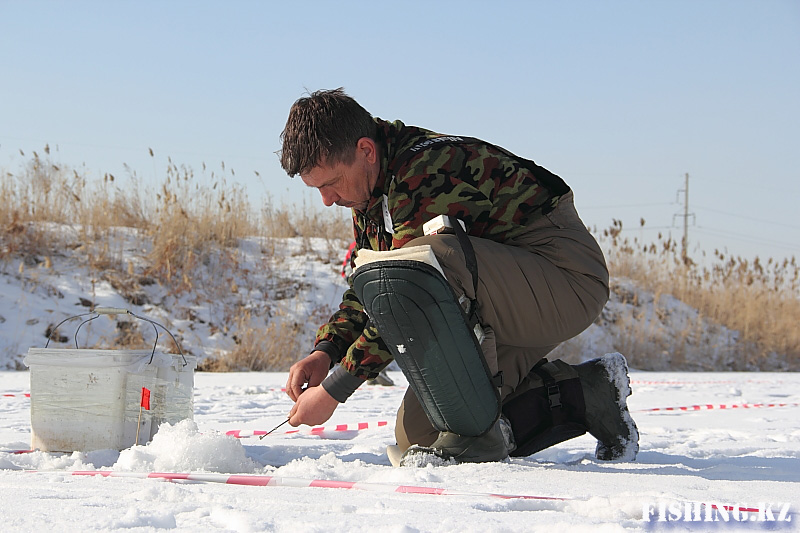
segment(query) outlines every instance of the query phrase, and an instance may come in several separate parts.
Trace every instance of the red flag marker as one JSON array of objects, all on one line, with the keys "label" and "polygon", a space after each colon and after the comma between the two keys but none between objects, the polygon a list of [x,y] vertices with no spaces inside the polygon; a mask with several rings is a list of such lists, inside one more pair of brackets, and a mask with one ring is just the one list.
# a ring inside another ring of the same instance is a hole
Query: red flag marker
[{"label": "red flag marker", "polygon": [[150,410],[150,395],[151,391],[148,389],[144,387],[142,387],[141,402],[141,407],[145,409]]},{"label": "red flag marker", "polygon": [[140,408],[137,424],[136,439],[135,444],[138,445],[139,441],[139,434],[141,427],[142,409],[150,410],[150,395],[151,391],[145,387],[142,387],[141,395]]}]

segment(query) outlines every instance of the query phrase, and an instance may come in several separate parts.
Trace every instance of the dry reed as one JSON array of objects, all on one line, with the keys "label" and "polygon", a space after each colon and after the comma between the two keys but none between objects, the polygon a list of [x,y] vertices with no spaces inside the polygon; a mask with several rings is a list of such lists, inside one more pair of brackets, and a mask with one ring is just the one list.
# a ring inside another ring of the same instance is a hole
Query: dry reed
[{"label": "dry reed", "polygon": [[[725,348],[738,359],[737,368],[759,368],[769,357],[782,357],[792,369],[800,367],[800,329],[796,326],[800,321],[800,268],[795,257],[778,260],[770,259],[763,261],[757,257],[753,260],[728,256],[717,250],[709,257],[696,261],[684,255],[678,242],[660,234],[654,243],[646,243],[622,237],[622,223],[615,220],[610,228],[598,235],[598,240],[604,245],[612,278],[627,278],[654,294],[668,294],[696,309],[701,317],[739,333],[738,342]],[[698,327],[699,319],[680,332],[668,348],[680,355],[688,340],[700,336],[687,328]],[[631,341],[646,345],[648,334],[630,327]],[[708,348],[721,349],[717,346]]]},{"label": "dry reed", "polygon": [[[328,246],[315,252],[321,260],[338,263],[343,252],[341,242],[353,239],[349,219],[338,210],[323,210],[314,205],[277,206],[268,197],[257,210],[250,204],[247,192],[241,185],[229,183],[225,175],[195,176],[192,170],[169,162],[164,180],[155,194],[147,192],[133,172],[121,179],[106,173],[101,180],[88,180],[85,174],[51,162],[47,146],[43,155],[35,153],[17,173],[6,172],[0,175],[0,192],[5,200],[0,205],[0,261],[19,261],[20,270],[45,261],[69,248],[80,250],[94,276],[108,281],[132,303],[145,283],[158,283],[172,296],[202,287],[207,291],[238,291],[234,281],[239,264],[238,242],[245,237],[259,237],[263,253],[273,257],[280,239],[297,236],[307,242],[313,237],[325,237]],[[718,252],[698,263],[682,255],[678,242],[660,235],[653,244],[622,238],[622,223],[616,220],[609,229],[596,233],[607,254],[612,278],[629,279],[653,295],[657,314],[661,295],[671,295],[697,310],[703,319],[740,332],[739,341],[726,347],[708,346],[707,350],[726,350],[739,361],[738,368],[759,368],[769,357],[782,356],[796,369],[800,363],[800,269],[795,258],[747,260]],[[227,314],[225,330],[237,332],[238,343],[227,361],[208,362],[209,369],[285,369],[291,361],[276,359],[275,353],[298,353],[293,324],[276,319],[255,327],[255,318],[235,310]],[[668,343],[655,323],[647,320],[634,306],[629,315],[615,319],[621,351],[638,354],[648,346],[671,353],[676,368],[684,364],[688,345],[702,341],[698,323],[683,326]],[[120,247],[119,240],[126,231],[150,243],[145,265],[134,267]],[[206,286],[215,276],[226,285],[215,288]],[[206,278],[196,280],[196,273],[203,271]],[[133,330],[130,341],[138,340]]]},{"label": "dry reed", "polygon": [[274,318],[265,323],[260,324],[253,320],[250,313],[245,310],[236,321],[235,347],[220,357],[207,358],[199,366],[199,370],[220,372],[243,371],[286,371],[304,351],[301,337],[302,325],[282,317]]}]

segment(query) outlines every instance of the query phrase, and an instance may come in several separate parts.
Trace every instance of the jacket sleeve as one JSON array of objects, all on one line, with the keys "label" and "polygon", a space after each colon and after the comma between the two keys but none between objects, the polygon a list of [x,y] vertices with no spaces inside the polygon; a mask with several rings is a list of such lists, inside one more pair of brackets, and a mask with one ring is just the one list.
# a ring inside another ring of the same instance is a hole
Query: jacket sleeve
[{"label": "jacket sleeve", "polygon": [[391,361],[393,357],[386,347],[377,330],[371,323],[351,287],[345,292],[338,311],[318,331],[316,339],[316,349],[321,349],[326,352],[334,363],[340,363],[340,367],[325,379],[321,385],[339,402],[343,402],[365,381],[376,377]]}]

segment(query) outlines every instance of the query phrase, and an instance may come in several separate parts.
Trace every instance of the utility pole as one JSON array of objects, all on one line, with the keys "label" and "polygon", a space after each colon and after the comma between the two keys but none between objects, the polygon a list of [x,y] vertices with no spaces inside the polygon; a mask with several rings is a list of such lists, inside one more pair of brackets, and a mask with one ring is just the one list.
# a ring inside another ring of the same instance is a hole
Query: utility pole
[{"label": "utility pole", "polygon": [[682,257],[685,263],[688,254],[688,208],[689,202],[688,198],[689,190],[689,174],[685,172],[684,204],[684,231],[682,243]]},{"label": "utility pole", "polygon": [[684,189],[678,191],[678,194],[683,191],[684,195],[684,206],[683,215],[679,215],[677,214],[673,216],[673,223],[675,216],[682,216],[683,220],[683,234],[681,256],[684,264],[688,264],[688,220],[690,216],[695,217],[694,213],[689,213],[689,174],[685,172],[685,184]]}]

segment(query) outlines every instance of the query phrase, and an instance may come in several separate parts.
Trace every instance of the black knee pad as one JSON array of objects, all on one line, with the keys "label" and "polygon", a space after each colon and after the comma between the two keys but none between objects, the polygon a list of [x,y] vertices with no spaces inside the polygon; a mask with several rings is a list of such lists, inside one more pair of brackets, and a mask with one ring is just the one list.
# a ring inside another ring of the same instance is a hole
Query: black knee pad
[{"label": "black knee pad", "polygon": [[440,272],[430,265],[418,261],[389,260],[370,263],[357,269],[353,277],[354,290],[407,379],[433,426],[440,431],[447,431],[467,436],[478,436],[489,430],[500,415],[499,393],[492,383],[491,375],[469,323],[450,286]]}]

